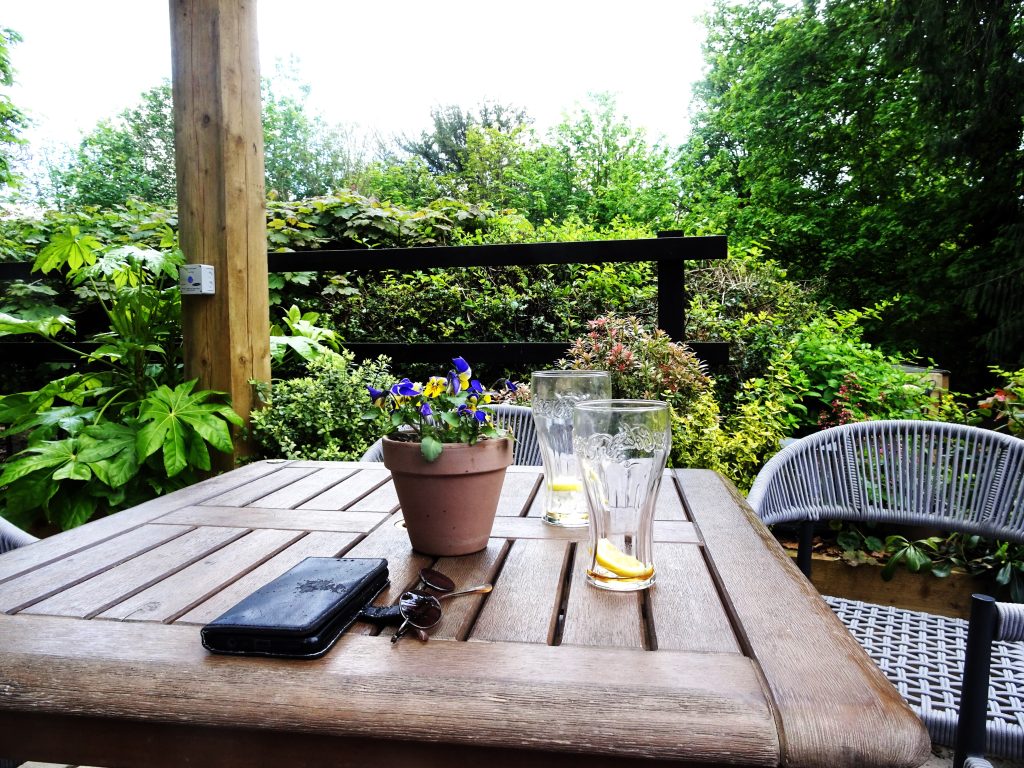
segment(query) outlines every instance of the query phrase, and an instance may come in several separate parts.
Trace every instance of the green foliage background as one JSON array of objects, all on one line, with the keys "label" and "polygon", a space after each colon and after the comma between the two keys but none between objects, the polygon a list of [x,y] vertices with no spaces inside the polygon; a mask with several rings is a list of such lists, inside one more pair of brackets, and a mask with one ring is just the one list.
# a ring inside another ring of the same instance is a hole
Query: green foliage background
[{"label": "green foliage background", "polygon": [[911,0],[827,0],[795,4],[767,0],[743,3],[718,2],[708,20],[707,77],[698,87],[693,135],[682,149],[679,167],[687,208],[683,227],[691,231],[727,231],[732,242],[760,241],[799,279],[819,280],[819,293],[841,308],[872,305],[900,294],[902,299],[872,335],[905,350],[918,349],[975,381],[989,357],[1013,366],[1024,360],[1024,202],[1019,194],[1024,176],[1024,12],[1020,4],[996,2],[945,4]]},{"label": "green foliage background", "polygon": [[[651,237],[661,228],[730,236],[727,262],[688,265],[689,338],[730,343],[731,360],[678,415],[693,440],[674,445],[676,461],[720,468],[744,488],[781,438],[858,418],[966,418],[950,399],[934,400],[919,378],[898,365],[935,359],[966,386],[988,380],[992,362],[1013,395],[1024,356],[1024,204],[1019,193],[1024,177],[1024,12],[1018,3],[929,4],[926,0],[820,0],[796,4],[762,0],[723,2],[708,16],[707,77],[699,86],[691,138],[680,148],[647,137],[618,112],[612,96],[597,93],[541,136],[525,110],[511,105],[437,106],[419,136],[394,138],[371,151],[343,126],[331,126],[304,107],[308,89],[284,76],[264,84],[269,249],[367,245],[367,269],[335,274],[293,272],[271,275],[272,320],[278,324],[274,375],[299,378],[280,385],[280,421],[264,423],[267,451],[328,456],[356,455],[370,436],[355,418],[359,377],[384,376],[384,367],[328,366],[323,348],[387,335],[387,340],[567,340],[585,335],[587,322],[602,315],[634,316],[649,329],[655,317],[653,275],[649,264],[437,270],[411,256],[409,267],[381,274],[372,269],[374,247]],[[174,301],[145,269],[130,291],[113,279],[118,262],[152,251],[170,263],[176,255],[170,88],[165,84],[143,93],[138,104],[96,127],[52,174],[48,202],[60,204],[35,218],[0,218],[0,259],[44,263],[56,252],[101,255],[112,268],[89,282],[69,272],[9,284],[0,300],[0,333],[78,334],[109,346],[104,356],[123,368],[124,401],[109,405],[101,388],[69,378],[61,392],[45,387],[63,379],[65,371],[8,369],[2,382],[4,419],[34,446],[5,477],[13,484],[47,468],[67,499],[86,475],[93,506],[127,503],[126,483],[105,484],[107,456],[84,444],[86,463],[56,453],[99,430],[149,430],[136,456],[139,494],[202,464],[198,441],[154,468],[167,435],[146,427],[174,397],[221,408],[212,394],[184,391]],[[14,181],[10,160],[25,118],[7,98],[0,98],[0,185]],[[0,32],[0,83],[10,85],[13,33]],[[306,415],[295,403],[316,392],[321,411]],[[996,393],[989,401],[1008,425],[1014,412]],[[85,506],[50,516],[63,522],[83,520]],[[35,377],[36,396],[11,394]],[[114,445],[126,446],[127,433],[102,433]],[[65,407],[86,409],[62,423]],[[114,426],[96,413],[124,416]],[[139,327],[144,308],[157,320]],[[633,343],[652,343],[637,327]]]}]

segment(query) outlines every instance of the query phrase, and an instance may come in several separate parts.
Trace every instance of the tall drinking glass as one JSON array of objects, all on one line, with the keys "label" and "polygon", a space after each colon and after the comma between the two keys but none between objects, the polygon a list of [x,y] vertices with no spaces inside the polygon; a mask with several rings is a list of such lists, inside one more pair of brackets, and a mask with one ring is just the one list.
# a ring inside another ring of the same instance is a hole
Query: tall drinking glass
[{"label": "tall drinking glass", "polygon": [[590,513],[590,545],[587,580],[599,588],[617,591],[631,591],[647,588],[655,582],[655,568],[653,560],[653,522],[658,491],[671,444],[671,425],[667,403],[647,400],[596,400],[578,403],[574,411],[574,445],[582,476]]},{"label": "tall drinking glass", "polygon": [[608,371],[568,370],[534,371],[531,380],[531,403],[544,469],[544,521],[552,525],[566,527],[581,527],[587,525],[588,515],[582,484],[573,450],[573,407],[580,402],[596,399],[607,399],[612,397],[611,378]]}]

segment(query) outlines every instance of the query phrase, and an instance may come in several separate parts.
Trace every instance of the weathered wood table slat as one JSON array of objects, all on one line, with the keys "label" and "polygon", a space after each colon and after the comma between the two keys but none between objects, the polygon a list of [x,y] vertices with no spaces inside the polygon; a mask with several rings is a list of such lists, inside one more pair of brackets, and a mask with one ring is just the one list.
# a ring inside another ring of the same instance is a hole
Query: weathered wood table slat
[{"label": "weathered wood table slat", "polygon": [[[669,764],[827,766],[915,766],[928,756],[928,738],[920,723],[725,480],[703,469],[669,471],[660,491],[655,525],[657,585],[643,593],[613,594],[585,583],[586,530],[555,529],[540,521],[540,468],[510,467],[489,546],[473,556],[435,559],[411,551],[389,474],[377,464],[262,461],[0,557],[0,756],[124,766],[199,764],[224,766],[412,764],[431,767],[482,759],[494,765],[622,766]],[[493,592],[445,601],[443,618],[426,644],[410,638],[392,645],[389,634],[357,622],[324,658],[308,661],[214,656],[200,647],[199,627],[307,556],[386,557],[392,582],[376,602],[391,605],[427,565],[450,575],[460,587],[492,581]]]}]

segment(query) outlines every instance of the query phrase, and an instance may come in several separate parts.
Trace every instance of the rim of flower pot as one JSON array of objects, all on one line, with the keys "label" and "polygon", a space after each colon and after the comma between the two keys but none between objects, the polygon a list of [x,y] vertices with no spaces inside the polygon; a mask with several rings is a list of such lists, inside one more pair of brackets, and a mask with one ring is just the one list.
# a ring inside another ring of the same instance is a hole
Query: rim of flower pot
[{"label": "rim of flower pot", "polygon": [[440,456],[431,463],[422,456],[420,442],[410,440],[397,440],[385,435],[383,439],[383,457],[385,466],[393,472],[406,473],[453,474],[500,471],[511,465],[513,460],[513,443],[511,437],[486,438],[473,443],[444,443]]}]

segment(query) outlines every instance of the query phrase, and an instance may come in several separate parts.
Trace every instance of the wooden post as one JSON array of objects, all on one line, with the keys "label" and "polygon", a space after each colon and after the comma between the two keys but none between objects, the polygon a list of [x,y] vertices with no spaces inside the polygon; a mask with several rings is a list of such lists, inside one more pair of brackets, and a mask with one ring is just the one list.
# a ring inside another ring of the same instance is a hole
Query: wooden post
[{"label": "wooden post", "polygon": [[[250,379],[266,381],[270,379],[268,286],[263,139],[255,0],[170,0],[174,115],[180,243],[188,263],[214,265],[216,294],[182,296],[186,377],[199,379],[199,387],[229,392],[234,409],[247,420],[254,403]],[[236,439],[236,454],[249,453],[248,446]]]}]

